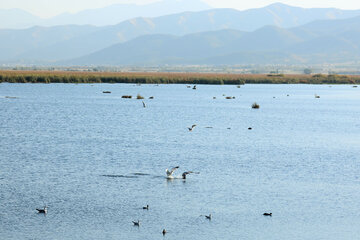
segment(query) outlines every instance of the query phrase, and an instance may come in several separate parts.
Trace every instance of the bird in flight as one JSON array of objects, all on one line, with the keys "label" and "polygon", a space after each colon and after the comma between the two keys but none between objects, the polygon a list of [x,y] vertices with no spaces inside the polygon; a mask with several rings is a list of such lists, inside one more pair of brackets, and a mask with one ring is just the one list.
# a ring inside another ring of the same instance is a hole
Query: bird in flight
[{"label": "bird in flight", "polygon": [[196,126],[196,124],[195,124],[191,126],[192,127],[187,129],[190,131],[192,131]]},{"label": "bird in flight", "polygon": [[170,169],[166,169],[166,171],[167,177],[171,178],[173,173],[174,173],[175,170],[179,168],[179,166],[177,166],[172,168],[169,170]]}]

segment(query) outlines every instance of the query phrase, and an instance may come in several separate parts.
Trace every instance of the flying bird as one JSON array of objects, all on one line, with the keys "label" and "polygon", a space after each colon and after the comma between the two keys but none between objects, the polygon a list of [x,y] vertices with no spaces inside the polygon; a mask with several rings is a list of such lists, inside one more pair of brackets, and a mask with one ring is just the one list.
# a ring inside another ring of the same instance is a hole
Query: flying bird
[{"label": "flying bird", "polygon": [[189,131],[191,131],[198,125],[194,124],[190,127],[192,128],[188,128]]},{"label": "flying bird", "polygon": [[172,173],[173,174],[175,170],[179,168],[179,166],[177,166],[170,169],[171,170],[166,169],[167,178],[168,176],[169,178],[172,177]]}]

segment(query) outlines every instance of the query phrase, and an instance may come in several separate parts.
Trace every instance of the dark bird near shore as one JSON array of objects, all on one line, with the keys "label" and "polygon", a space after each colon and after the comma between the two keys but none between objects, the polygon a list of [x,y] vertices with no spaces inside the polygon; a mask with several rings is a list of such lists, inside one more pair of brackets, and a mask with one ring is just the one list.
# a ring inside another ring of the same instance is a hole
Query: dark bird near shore
[{"label": "dark bird near shore", "polygon": [[39,212],[37,213],[41,213],[46,214],[47,212],[48,207],[46,206],[45,205],[43,209],[36,208],[36,210]]},{"label": "dark bird near shore", "polygon": [[264,216],[272,216],[272,213],[263,213]]},{"label": "dark bird near shore", "polygon": [[135,225],[133,226],[140,226],[140,220],[136,221],[138,222],[133,221],[131,222]]},{"label": "dark bird near shore", "polygon": [[192,128],[188,128],[189,131],[191,131],[198,125],[194,124],[190,127]]},{"label": "dark bird near shore", "polygon": [[142,208],[145,210],[149,210],[149,205],[147,205]]},{"label": "dark bird near shore", "polygon": [[194,85],[192,89],[196,90],[196,85]]}]

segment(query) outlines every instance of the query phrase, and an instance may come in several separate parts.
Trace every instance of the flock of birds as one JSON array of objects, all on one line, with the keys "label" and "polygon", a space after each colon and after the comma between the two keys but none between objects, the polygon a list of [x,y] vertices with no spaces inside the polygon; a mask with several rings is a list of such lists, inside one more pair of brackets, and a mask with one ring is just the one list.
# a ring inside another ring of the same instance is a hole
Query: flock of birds
[{"label": "flock of birds", "polygon": [[[166,169],[166,178],[169,179],[176,179],[174,178],[186,179],[188,174],[199,174],[199,172],[190,171],[186,171],[181,174],[181,177],[174,177],[173,175],[176,170],[180,168],[180,166],[176,166],[169,169]],[[39,214],[47,214],[48,212],[48,206],[46,205],[42,208],[36,208]],[[136,221],[132,221],[133,225],[139,227],[141,222],[142,221],[138,220]],[[211,213],[208,215],[199,215],[205,217],[205,219],[210,220],[212,219],[212,215]],[[190,127],[188,127],[188,131],[192,132],[197,125],[195,124],[194,124]],[[272,216],[272,213],[264,212],[266,213],[263,213],[264,216]],[[164,237],[167,232],[167,230],[163,228],[162,233]],[[145,205],[147,206],[142,207],[142,209],[147,210],[149,210],[149,205]],[[144,101],[142,101],[143,107],[146,108],[146,105]],[[192,89],[196,90],[196,86],[195,84],[192,88]],[[248,130],[252,130],[251,126],[250,128],[249,126]],[[191,86],[186,87],[191,88]],[[211,127],[206,127],[209,128],[213,128]]]},{"label": "flock of birds", "polygon": [[[176,170],[180,168],[180,166],[176,166],[165,170],[167,179],[174,179],[179,177],[174,177],[173,175]],[[38,214],[47,214],[48,212],[48,206],[46,205],[42,208],[36,208]],[[186,171],[181,174],[181,179],[186,179],[187,175],[194,173],[195,174],[200,174],[200,172]],[[212,215],[211,213],[208,215],[200,215],[200,217],[203,216],[208,220],[212,220]],[[132,221],[133,225],[139,227],[141,222],[142,221],[138,220],[136,221]],[[272,212],[268,213],[266,212],[262,214],[265,216],[272,216]],[[149,210],[149,205],[147,204],[146,206],[142,207],[142,209],[147,210]],[[165,236],[165,235],[167,232],[168,231],[164,228],[161,233]],[[191,129],[190,127],[189,130],[189,131],[193,131],[191,130],[197,125],[192,125]]]}]

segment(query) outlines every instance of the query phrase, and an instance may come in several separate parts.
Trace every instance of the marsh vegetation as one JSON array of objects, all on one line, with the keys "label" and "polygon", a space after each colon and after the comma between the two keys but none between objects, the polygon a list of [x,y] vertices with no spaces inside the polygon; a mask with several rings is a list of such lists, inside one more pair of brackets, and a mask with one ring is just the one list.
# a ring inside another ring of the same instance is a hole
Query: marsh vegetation
[{"label": "marsh vegetation", "polygon": [[356,75],[339,75],[329,74],[331,75],[319,74],[310,75],[304,74],[295,75],[273,74],[231,74],[209,73],[179,73],[151,72],[147,73],[135,72],[91,72],[51,71],[7,71],[0,71],[0,82],[19,83],[108,83],[159,84],[192,84],[235,85],[239,86],[246,83],[251,84],[263,83],[280,84],[360,84],[360,76]]}]

